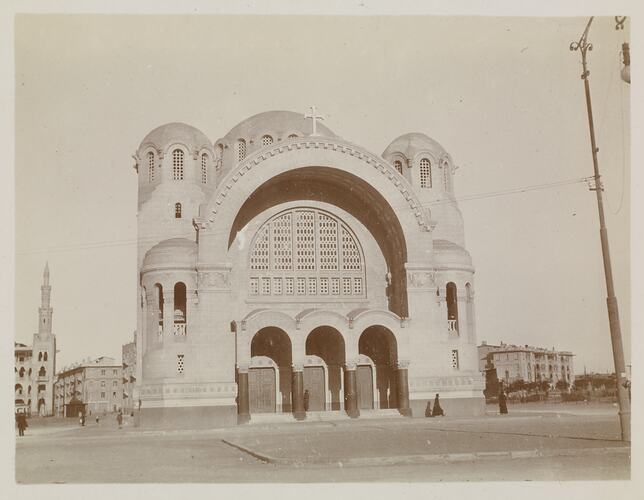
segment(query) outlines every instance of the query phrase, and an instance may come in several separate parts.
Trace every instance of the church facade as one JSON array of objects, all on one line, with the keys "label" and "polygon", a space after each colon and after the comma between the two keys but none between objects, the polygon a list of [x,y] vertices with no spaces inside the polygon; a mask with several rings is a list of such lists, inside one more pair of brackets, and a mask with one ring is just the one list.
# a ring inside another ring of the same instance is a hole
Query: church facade
[{"label": "church facade", "polygon": [[380,157],[339,137],[321,123],[314,111],[310,116],[281,110],[262,113],[243,121],[214,143],[193,126],[175,122],[156,128],[144,138],[134,156],[138,178],[138,206],[137,395],[142,424],[184,425],[186,419],[204,426],[248,421],[270,412],[304,420],[310,412],[342,412],[353,418],[367,411],[387,409],[408,416],[424,416],[427,403],[439,394],[446,414],[474,415],[483,413],[483,379],[478,370],[472,261],[465,247],[463,221],[454,196],[454,166],[451,156],[434,140],[421,133],[405,134],[394,140]]}]

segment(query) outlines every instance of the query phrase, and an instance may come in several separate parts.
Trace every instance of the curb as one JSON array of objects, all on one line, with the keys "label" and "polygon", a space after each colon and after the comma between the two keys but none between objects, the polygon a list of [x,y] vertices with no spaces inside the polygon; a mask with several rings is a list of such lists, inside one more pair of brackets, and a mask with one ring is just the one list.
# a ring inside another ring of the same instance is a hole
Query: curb
[{"label": "curb", "polygon": [[301,460],[273,457],[261,454],[232,442],[222,439],[224,443],[254,457],[263,462],[277,465],[314,466],[323,466],[336,465],[340,467],[349,466],[411,465],[416,464],[439,464],[482,460],[517,459],[576,456],[585,455],[598,455],[608,453],[627,453],[630,457],[631,448],[627,446],[604,447],[598,448],[582,448],[541,450],[537,449],[529,450],[517,450],[434,454],[352,458],[344,460],[327,460],[323,459]]}]

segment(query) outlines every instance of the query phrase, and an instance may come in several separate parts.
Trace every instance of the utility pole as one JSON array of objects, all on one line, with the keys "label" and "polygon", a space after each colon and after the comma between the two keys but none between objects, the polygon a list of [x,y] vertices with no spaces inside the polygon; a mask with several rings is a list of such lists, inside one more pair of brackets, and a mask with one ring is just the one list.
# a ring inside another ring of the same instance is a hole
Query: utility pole
[{"label": "utility pole", "polygon": [[593,17],[591,17],[579,41],[570,43],[570,51],[580,50],[582,57],[583,72],[581,76],[584,84],[594,171],[594,189],[596,193],[600,226],[600,235],[607,292],[607,303],[612,347],[616,376],[619,407],[619,416],[621,428],[621,436],[623,441],[631,442],[630,415],[630,403],[628,396],[626,381],[625,365],[622,342],[617,300],[614,289],[608,239],[603,206],[602,187],[597,156],[598,149],[596,144],[590,90],[588,77],[589,73],[587,66],[587,52],[592,50],[593,46],[588,42],[587,38]]}]

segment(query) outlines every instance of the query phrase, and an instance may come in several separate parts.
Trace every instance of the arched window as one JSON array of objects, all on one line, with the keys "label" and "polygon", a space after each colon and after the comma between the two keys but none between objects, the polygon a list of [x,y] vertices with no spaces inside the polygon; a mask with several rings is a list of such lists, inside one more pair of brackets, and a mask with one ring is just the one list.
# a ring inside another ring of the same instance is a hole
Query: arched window
[{"label": "arched window", "polygon": [[163,289],[162,285],[157,283],[155,286],[155,297],[157,304],[158,325],[159,333],[161,333],[163,329],[164,304]]},{"label": "arched window", "polygon": [[175,218],[182,218],[182,208],[181,203],[175,203]]},{"label": "arched window", "polygon": [[269,135],[264,135],[262,138],[262,145],[263,147],[270,146],[273,142],[273,138]]},{"label": "arched window", "polygon": [[290,134],[288,137],[288,139],[291,139],[298,138],[298,135],[296,134]]},{"label": "arched window", "polygon": [[32,388],[30,384],[28,387],[28,394],[31,394],[31,390]]},{"label": "arched window", "polygon": [[148,152],[147,156],[148,164],[148,178],[149,182],[153,182],[154,181],[155,169],[155,160],[154,153],[152,152]]},{"label": "arched window", "polygon": [[184,152],[179,149],[175,149],[172,154],[173,162],[173,180],[184,180]]},{"label": "arched window", "polygon": [[401,174],[403,173],[402,162],[398,160],[394,161],[394,166],[399,173]]},{"label": "arched window", "polygon": [[201,180],[203,184],[207,184],[207,160],[208,158],[206,154],[202,154],[201,159]]},{"label": "arched window", "polygon": [[39,371],[38,374],[39,377],[45,377],[46,375],[46,370],[44,366],[42,366]]},{"label": "arched window", "polygon": [[363,254],[357,239],[348,226],[328,212],[309,208],[295,208],[278,214],[264,224],[257,232],[251,244],[249,266],[251,271],[249,286],[249,295],[288,295],[315,296],[318,301],[326,296],[333,301],[341,296],[362,297],[366,295],[365,268]]},{"label": "arched window", "polygon": [[454,333],[458,334],[458,318],[457,295],[457,288],[454,282],[448,282],[446,288],[447,315],[448,325],[448,330],[450,333]]},{"label": "arched window", "polygon": [[48,359],[48,353],[46,352],[44,352],[43,357],[43,361],[47,361]]},{"label": "arched window", "polygon": [[429,159],[423,157],[420,161],[420,188],[432,188],[432,180],[431,165]]},{"label": "arched window", "polygon": [[25,368],[23,367],[21,367],[19,371],[19,376],[22,377],[23,377],[25,372]]},{"label": "arched window", "polygon": [[174,287],[174,323],[173,334],[176,336],[186,336],[186,325],[187,321],[186,312],[186,285],[182,282],[177,282]]},{"label": "arched window", "polygon": [[43,353],[41,352],[39,352],[38,357],[38,361],[42,361],[42,357]]},{"label": "arched window", "polygon": [[246,155],[246,141],[243,139],[239,139],[237,143],[237,151],[238,161],[240,162],[245,159]]}]

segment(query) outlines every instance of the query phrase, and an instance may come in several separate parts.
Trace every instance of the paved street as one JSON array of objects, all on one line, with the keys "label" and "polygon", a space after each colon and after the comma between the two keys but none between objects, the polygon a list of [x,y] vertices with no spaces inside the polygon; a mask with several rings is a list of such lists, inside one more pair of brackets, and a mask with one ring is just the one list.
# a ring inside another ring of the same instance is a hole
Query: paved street
[{"label": "paved street", "polygon": [[[16,451],[16,478],[19,483],[174,482],[233,482],[458,481],[628,479],[630,475],[630,449],[620,442],[616,410],[610,405],[589,407],[566,405],[555,407],[523,405],[512,408],[509,416],[490,415],[478,418],[394,419],[373,419],[244,426],[204,431],[149,431],[133,428],[128,421],[120,431],[112,419],[106,419],[98,426],[92,422],[84,429],[66,422],[53,422],[47,427],[32,425],[27,436],[18,439]],[[87,467],[100,448],[100,466]]]}]

